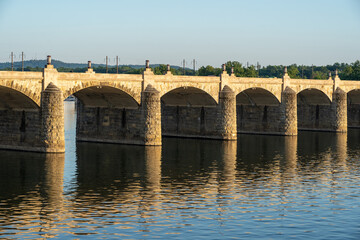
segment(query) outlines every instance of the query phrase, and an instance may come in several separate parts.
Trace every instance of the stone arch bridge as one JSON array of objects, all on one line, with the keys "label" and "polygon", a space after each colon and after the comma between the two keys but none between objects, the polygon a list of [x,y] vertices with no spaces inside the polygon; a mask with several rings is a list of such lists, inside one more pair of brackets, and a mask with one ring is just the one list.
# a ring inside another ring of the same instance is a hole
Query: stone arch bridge
[{"label": "stone arch bridge", "polygon": [[84,73],[59,73],[51,64],[51,57],[48,55],[48,63],[42,72],[24,72],[0,71],[0,148],[18,150],[46,152],[65,152],[64,127],[64,100],[73,94],[77,99],[77,141],[88,141],[148,145],[162,145],[162,136],[193,137],[229,140],[237,140],[237,133],[251,133],[289,135],[297,135],[298,129],[341,132],[346,132],[348,127],[360,127],[360,81],[341,81],[337,75],[326,80],[300,79],[291,79],[285,70],[282,78],[250,78],[236,77],[232,72],[229,76],[224,67],[220,76],[175,76],[171,74],[170,67],[165,75],[154,75],[147,60],[144,74],[99,74],[94,72],[89,61],[88,70]]}]

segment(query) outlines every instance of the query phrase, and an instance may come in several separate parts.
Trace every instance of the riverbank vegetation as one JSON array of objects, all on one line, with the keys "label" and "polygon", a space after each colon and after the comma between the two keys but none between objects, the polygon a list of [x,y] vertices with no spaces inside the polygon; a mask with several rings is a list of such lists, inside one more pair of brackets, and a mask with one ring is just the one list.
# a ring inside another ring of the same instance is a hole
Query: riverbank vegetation
[{"label": "riverbank vegetation", "polygon": [[[320,66],[314,66],[298,65],[294,64],[287,66],[288,73],[291,78],[297,79],[301,78],[308,79],[328,79],[331,72],[333,76],[336,70],[338,70],[340,78],[344,80],[360,80],[360,61],[356,61],[353,63],[336,63],[332,65]],[[254,65],[245,66],[236,61],[228,61],[226,64],[226,69],[229,74],[232,67],[236,77],[253,77],[276,78],[282,78],[285,66],[281,65],[256,66]],[[223,69],[207,65],[209,66],[203,66],[195,71],[188,68],[173,67],[171,70],[172,74],[177,75],[215,76],[219,76]],[[106,72],[106,65],[93,66],[94,71],[98,73],[105,73],[107,72],[111,74],[117,73],[124,74],[140,74],[143,72],[143,68],[123,65],[117,68],[113,66],[109,66]],[[87,67],[59,67],[56,69],[60,72],[83,72],[87,71]],[[152,67],[154,74],[161,75],[167,73],[167,66],[163,64],[159,64]],[[26,66],[23,71],[42,71],[42,67],[34,67]],[[22,67],[18,67],[13,69],[20,72]],[[11,68],[7,67],[0,70],[11,70]]]}]

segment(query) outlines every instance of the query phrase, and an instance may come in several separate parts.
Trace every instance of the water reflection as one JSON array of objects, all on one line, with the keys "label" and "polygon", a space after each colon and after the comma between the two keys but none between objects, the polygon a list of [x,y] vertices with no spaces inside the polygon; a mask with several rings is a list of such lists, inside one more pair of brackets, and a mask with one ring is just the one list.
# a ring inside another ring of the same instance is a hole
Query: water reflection
[{"label": "water reflection", "polygon": [[[16,233],[20,238],[31,237],[44,237],[75,238],[85,235],[93,235],[97,238],[167,238],[173,234],[182,238],[201,236],[212,238],[256,238],[260,236],[270,238],[293,234],[302,238],[316,235],[330,237],[320,233],[330,225],[344,227],[347,217],[359,214],[354,209],[359,208],[357,187],[360,183],[359,149],[360,131],[343,134],[302,132],[296,137],[286,137],[251,135],[241,135],[237,142],[229,142],[189,139],[165,138],[162,147],[149,147],[88,143],[76,143],[76,159],[66,159],[77,163],[75,180],[64,179],[64,155],[47,155],[0,151],[0,237],[8,237]],[[66,187],[69,191],[64,194],[64,182],[70,185]],[[347,236],[343,230],[342,237]]]},{"label": "water reflection", "polygon": [[[0,201],[0,226],[15,229],[21,227],[23,235],[31,235],[34,231],[45,237],[55,235],[59,230],[57,226],[63,218],[64,211],[63,202],[63,183],[64,161],[64,154],[47,154],[25,153],[2,151],[0,153],[0,171],[1,179],[0,190],[1,194]],[[4,233],[0,232],[0,236],[10,234],[9,231]],[[38,224],[34,225],[35,221]],[[11,233],[16,234],[16,231]]]}]

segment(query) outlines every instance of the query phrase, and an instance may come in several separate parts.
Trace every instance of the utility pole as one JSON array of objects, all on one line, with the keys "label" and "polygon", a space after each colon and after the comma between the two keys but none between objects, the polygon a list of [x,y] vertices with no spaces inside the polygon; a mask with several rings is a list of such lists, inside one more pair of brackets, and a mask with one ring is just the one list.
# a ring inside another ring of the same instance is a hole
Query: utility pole
[{"label": "utility pole", "polygon": [[303,64],[302,66],[302,80],[304,77],[303,72],[304,68]]},{"label": "utility pole", "polygon": [[13,71],[14,64],[13,61],[13,52],[11,52],[11,71]]},{"label": "utility pole", "polygon": [[106,56],[106,73],[108,73],[108,56]]},{"label": "utility pole", "polygon": [[22,71],[24,71],[24,52],[22,52]]},{"label": "utility pole", "polygon": [[313,63],[312,66],[312,72],[311,79],[313,79],[314,78],[313,73]]},{"label": "utility pole", "polygon": [[195,59],[193,59],[193,63],[194,77],[196,74],[196,63]]},{"label": "utility pole", "polygon": [[116,56],[116,60],[117,70],[117,75],[119,72],[118,69],[119,71],[118,60],[118,56]]},{"label": "utility pole", "polygon": [[185,75],[185,59],[183,59],[183,75]]}]

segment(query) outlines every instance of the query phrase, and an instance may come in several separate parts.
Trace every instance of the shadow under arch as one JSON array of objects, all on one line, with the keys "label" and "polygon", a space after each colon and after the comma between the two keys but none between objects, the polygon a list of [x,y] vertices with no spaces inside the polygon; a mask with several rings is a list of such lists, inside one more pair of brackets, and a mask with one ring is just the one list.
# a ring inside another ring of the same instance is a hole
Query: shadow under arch
[{"label": "shadow under arch", "polygon": [[8,87],[2,86],[0,86],[0,109],[17,110],[39,110],[40,106],[32,99],[30,97],[19,91]]},{"label": "shadow under arch", "polygon": [[181,106],[202,107],[209,107],[216,106],[217,104],[215,100],[211,95],[204,91],[198,88],[192,87],[181,87],[174,89],[164,94],[161,98],[161,102],[167,106]]},{"label": "shadow under arch", "polygon": [[356,89],[349,91],[347,94],[347,107],[348,123],[348,127],[353,128],[360,128],[360,89]]},{"label": "shadow under arch", "polygon": [[210,94],[200,89],[193,87],[179,87],[168,92],[161,97],[162,134],[165,136],[187,137],[204,138],[217,138],[217,121],[220,110],[216,101]]},{"label": "shadow under arch", "polygon": [[41,147],[40,133],[41,125],[41,118],[40,107],[33,99],[21,92],[8,87],[0,86],[0,148],[5,149],[32,151]]},{"label": "shadow under arch", "polygon": [[276,96],[268,90],[261,88],[249,88],[239,93],[236,97],[237,127],[237,131],[240,133],[246,133],[269,134],[281,134],[281,126],[279,125],[280,107],[280,103]]},{"label": "shadow under arch", "polygon": [[91,107],[101,107],[124,108],[137,108],[140,106],[135,99],[131,95],[124,91],[120,89],[114,87],[104,86],[91,86],[77,91],[72,94],[85,105]]},{"label": "shadow under arch", "polygon": [[326,131],[332,129],[332,126],[331,117],[332,119],[331,101],[327,95],[323,91],[316,89],[310,88],[300,91],[297,95],[297,105],[298,127],[299,130],[303,130]]}]

